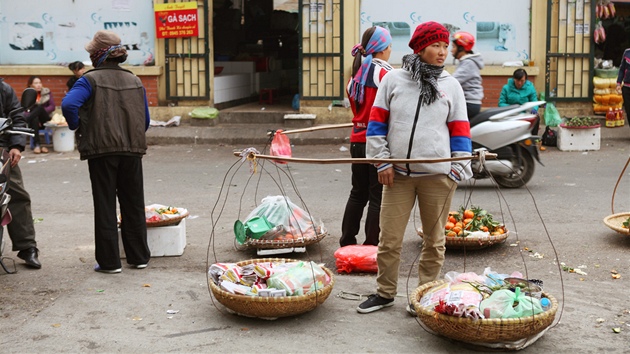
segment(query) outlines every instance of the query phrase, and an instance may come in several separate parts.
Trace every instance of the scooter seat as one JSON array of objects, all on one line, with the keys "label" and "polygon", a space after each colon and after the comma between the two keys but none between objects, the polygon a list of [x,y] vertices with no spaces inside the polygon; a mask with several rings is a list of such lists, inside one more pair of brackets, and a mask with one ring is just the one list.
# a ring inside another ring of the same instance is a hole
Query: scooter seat
[{"label": "scooter seat", "polygon": [[500,113],[517,108],[520,105],[509,105],[511,106],[498,107],[490,108],[482,111],[471,119],[470,120],[470,128],[481,123],[489,120],[489,118],[499,113]]}]

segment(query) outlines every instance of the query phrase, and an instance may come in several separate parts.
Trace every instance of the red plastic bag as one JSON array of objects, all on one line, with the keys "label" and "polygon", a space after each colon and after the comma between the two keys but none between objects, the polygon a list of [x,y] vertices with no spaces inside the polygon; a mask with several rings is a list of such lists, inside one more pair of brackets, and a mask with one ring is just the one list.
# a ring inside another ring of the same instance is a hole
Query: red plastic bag
[{"label": "red plastic bag", "polygon": [[[270,152],[272,156],[291,157],[292,155],[291,147],[289,139],[286,135],[282,133],[282,130],[277,130],[274,135],[270,148]],[[274,162],[282,164],[286,164],[288,162],[274,160]]]},{"label": "red plastic bag", "polygon": [[357,272],[376,273],[378,272],[377,257],[378,246],[366,245],[350,245],[339,248],[334,254],[336,261],[337,273],[347,272],[345,273]]}]

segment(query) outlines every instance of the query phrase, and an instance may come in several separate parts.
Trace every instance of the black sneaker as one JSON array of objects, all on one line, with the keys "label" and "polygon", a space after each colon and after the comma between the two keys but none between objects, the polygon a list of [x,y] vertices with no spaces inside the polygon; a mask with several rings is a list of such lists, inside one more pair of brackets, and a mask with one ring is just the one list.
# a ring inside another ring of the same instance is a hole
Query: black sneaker
[{"label": "black sneaker", "polygon": [[363,302],[356,308],[359,313],[370,313],[381,309],[385,307],[393,306],[394,299],[388,299],[384,298],[377,294],[368,295],[368,299]]}]

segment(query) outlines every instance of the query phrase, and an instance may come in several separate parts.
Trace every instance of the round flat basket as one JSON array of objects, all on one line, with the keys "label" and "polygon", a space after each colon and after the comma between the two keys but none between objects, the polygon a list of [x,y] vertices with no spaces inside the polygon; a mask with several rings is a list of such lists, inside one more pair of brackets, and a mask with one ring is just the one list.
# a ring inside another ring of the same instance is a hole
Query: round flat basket
[{"label": "round flat basket", "polygon": [[264,240],[248,238],[246,244],[249,248],[262,249],[278,249],[294,247],[302,247],[320,242],[328,233],[321,233],[314,238],[306,240]]},{"label": "round flat basket", "polygon": [[625,213],[619,213],[610,215],[603,219],[604,223],[610,228],[624,235],[630,235],[630,229],[623,227],[623,223],[630,217],[630,211]]},{"label": "round flat basket", "polygon": [[[458,236],[445,236],[446,241],[445,245],[447,249],[459,249],[474,250],[486,248],[495,244],[502,243],[506,241],[509,236],[509,230],[503,234],[495,236],[485,236],[481,237],[475,236],[468,236],[464,237]],[[421,228],[416,231],[420,237],[424,236]]]},{"label": "round flat basket", "polygon": [[162,220],[154,222],[148,222],[147,220],[147,227],[156,227],[172,225],[179,223],[182,219],[186,218],[189,214],[188,210],[182,214]]},{"label": "round flat basket", "polygon": [[558,307],[558,302],[554,297],[543,292],[542,296],[548,298],[552,304],[551,308],[541,314],[519,318],[497,319],[483,319],[477,320],[441,314],[420,305],[420,300],[427,291],[435,286],[443,284],[446,280],[439,280],[422,285],[415,290],[412,296],[412,300],[418,317],[427,328],[445,337],[470,344],[484,346],[490,344],[501,344],[517,342],[530,338],[536,339],[553,323]]},{"label": "round flat basket", "polygon": [[[333,273],[328,268],[322,267],[330,278],[330,282],[321,289],[306,295],[296,296],[270,297],[250,296],[233,294],[223,290],[210,279],[209,286],[215,298],[228,309],[237,314],[249,317],[254,317],[266,319],[275,319],[281,317],[293,316],[308,312],[325,302],[332,291],[335,281]],[[237,265],[241,266],[253,263],[270,262],[295,262],[298,260],[278,258],[261,258],[237,262]]]}]

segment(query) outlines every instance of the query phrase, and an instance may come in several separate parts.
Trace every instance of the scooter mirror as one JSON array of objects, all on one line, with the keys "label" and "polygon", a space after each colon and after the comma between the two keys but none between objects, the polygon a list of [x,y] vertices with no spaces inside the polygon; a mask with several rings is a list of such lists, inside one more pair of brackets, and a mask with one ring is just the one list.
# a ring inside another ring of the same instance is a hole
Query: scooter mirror
[{"label": "scooter mirror", "polygon": [[28,110],[33,107],[36,103],[37,99],[37,91],[33,88],[27,88],[23,91],[21,99],[21,104],[24,109]]}]

